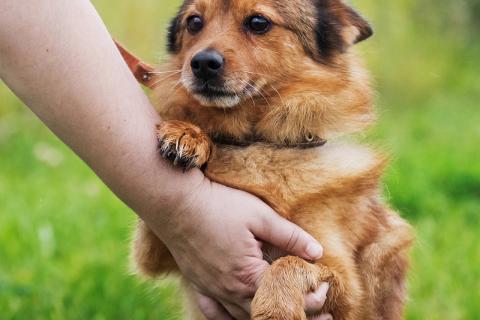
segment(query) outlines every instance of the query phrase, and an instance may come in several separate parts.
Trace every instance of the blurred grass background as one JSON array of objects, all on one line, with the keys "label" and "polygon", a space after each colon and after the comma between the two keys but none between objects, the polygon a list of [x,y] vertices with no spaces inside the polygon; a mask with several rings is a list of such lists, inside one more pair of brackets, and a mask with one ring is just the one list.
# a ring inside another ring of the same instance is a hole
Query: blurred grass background
[{"label": "blurred grass background", "polygon": [[[356,6],[372,23],[376,31],[375,37],[360,46],[376,81],[378,91],[379,125],[368,134],[367,139],[392,151],[394,158],[385,180],[387,197],[415,227],[418,235],[409,282],[410,298],[407,310],[407,319],[477,319],[480,312],[480,132],[480,0],[409,0],[383,1],[365,0],[355,2]],[[180,319],[174,282],[163,282],[157,285],[141,283],[128,273],[128,239],[135,216],[109,192],[89,169],[57,139],[0,82],[0,319]],[[179,1],[138,0],[92,0],[114,36],[147,60],[154,62],[164,55],[164,30]]]}]

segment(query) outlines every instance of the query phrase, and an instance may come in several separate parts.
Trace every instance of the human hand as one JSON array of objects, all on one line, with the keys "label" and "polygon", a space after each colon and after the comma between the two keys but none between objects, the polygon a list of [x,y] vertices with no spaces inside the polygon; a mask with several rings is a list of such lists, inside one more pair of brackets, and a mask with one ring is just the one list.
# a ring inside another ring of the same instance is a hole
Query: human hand
[{"label": "human hand", "polygon": [[[228,319],[229,314],[238,320],[249,319],[250,303],[263,273],[269,265],[263,258],[260,239],[273,245],[287,252],[309,260],[316,260],[322,256],[322,247],[313,238],[300,228],[277,215],[271,208],[257,198],[245,192],[226,187],[203,178],[197,186],[193,186],[191,194],[187,198],[164,222],[153,228],[167,246],[175,259],[182,273],[200,294],[198,301],[200,307],[209,319]],[[320,290],[306,297],[307,309],[317,312],[323,305],[328,287],[321,286]]]}]

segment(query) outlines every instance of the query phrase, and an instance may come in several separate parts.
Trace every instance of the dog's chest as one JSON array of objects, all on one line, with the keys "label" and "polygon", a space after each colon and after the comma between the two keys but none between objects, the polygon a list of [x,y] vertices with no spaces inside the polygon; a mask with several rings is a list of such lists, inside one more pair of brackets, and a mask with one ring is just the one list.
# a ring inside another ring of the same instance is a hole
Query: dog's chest
[{"label": "dog's chest", "polygon": [[286,209],[303,197],[320,193],[324,190],[328,190],[342,185],[343,181],[353,181],[368,176],[368,172],[379,166],[382,160],[375,153],[364,147],[355,145],[330,143],[322,147],[307,149],[290,149],[276,148],[260,144],[244,148],[230,147],[219,147],[215,152],[205,172],[208,177],[215,181],[243,190],[253,193],[270,203],[280,204],[284,205]]}]

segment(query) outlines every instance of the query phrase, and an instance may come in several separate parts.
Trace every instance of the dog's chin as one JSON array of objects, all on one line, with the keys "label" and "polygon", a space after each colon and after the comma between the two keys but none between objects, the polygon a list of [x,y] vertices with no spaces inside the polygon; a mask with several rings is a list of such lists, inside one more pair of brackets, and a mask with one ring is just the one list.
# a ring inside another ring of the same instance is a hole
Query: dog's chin
[{"label": "dog's chin", "polygon": [[230,108],[237,106],[241,102],[241,98],[239,96],[233,95],[211,96],[198,93],[193,93],[193,97],[203,106],[207,107]]}]

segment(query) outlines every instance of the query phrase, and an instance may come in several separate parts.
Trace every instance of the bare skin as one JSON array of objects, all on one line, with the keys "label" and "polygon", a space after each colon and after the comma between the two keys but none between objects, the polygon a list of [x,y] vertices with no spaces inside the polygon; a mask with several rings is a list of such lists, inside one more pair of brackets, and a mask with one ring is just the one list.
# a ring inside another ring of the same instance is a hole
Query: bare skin
[{"label": "bare skin", "polygon": [[[181,270],[198,291],[198,303],[208,319],[248,319],[250,300],[255,292],[258,281],[268,265],[262,256],[260,239],[298,256],[312,260],[322,256],[322,247],[310,236],[298,227],[281,218],[269,207],[252,195],[210,182],[197,169],[186,173],[175,169],[160,158],[156,151],[155,124],[161,120],[127,68],[116,49],[105,27],[90,2],[85,0],[49,0],[32,2],[27,0],[0,0],[0,77],[26,105],[96,173],[115,194],[139,215],[167,246],[174,256]],[[307,296],[306,309],[313,312],[322,308],[328,288],[322,285],[316,292]]]}]

